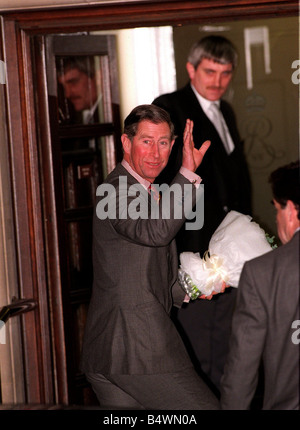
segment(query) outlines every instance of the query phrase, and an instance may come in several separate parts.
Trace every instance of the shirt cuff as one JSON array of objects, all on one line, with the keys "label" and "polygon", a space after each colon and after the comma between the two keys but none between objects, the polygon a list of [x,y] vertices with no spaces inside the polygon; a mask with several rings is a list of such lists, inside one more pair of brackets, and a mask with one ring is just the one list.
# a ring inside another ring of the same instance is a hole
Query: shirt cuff
[{"label": "shirt cuff", "polygon": [[185,303],[189,303],[190,301],[190,297],[186,294],[184,299],[183,302]]},{"label": "shirt cuff", "polygon": [[186,168],[182,166],[179,171],[179,173],[180,173],[193,184],[198,188],[202,180],[200,176]]}]

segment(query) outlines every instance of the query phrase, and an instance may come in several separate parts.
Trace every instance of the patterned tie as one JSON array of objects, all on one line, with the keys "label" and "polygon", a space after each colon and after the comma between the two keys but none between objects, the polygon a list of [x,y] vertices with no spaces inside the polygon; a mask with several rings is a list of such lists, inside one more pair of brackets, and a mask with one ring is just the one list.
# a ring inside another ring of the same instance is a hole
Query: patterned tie
[{"label": "patterned tie", "polygon": [[148,188],[148,192],[152,195],[151,196],[155,201],[155,202],[159,203],[161,197],[161,193],[158,190],[154,184],[150,184]]},{"label": "patterned tie", "polygon": [[222,113],[217,103],[211,103],[210,107],[209,108],[212,115],[212,121],[220,136],[226,151],[229,154],[231,151],[229,143],[228,144],[225,122]]}]

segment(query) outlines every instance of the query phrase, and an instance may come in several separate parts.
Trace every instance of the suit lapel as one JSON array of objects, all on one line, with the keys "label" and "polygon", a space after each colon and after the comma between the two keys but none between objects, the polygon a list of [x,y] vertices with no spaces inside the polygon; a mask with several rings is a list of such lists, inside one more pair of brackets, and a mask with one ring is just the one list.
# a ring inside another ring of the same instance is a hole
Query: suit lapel
[{"label": "suit lapel", "polygon": [[218,148],[223,152],[226,153],[225,149],[218,133],[214,125],[206,115],[203,110],[189,83],[183,90],[183,100],[186,100],[185,107],[186,117],[192,119],[194,122],[194,137],[195,145],[198,149],[203,142],[208,139],[212,141],[213,145]]}]

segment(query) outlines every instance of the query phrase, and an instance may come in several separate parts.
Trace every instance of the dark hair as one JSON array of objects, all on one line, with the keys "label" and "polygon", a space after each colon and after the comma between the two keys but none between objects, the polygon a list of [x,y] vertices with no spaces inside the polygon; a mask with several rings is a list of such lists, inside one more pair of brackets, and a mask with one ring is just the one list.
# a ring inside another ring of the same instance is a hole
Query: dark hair
[{"label": "dark hair", "polygon": [[85,74],[92,79],[95,74],[95,69],[94,60],[93,56],[89,56],[83,55],[85,56],[56,56],[56,64],[58,76],[64,75],[68,71],[72,69],[77,69]]},{"label": "dark hair", "polygon": [[172,141],[175,137],[174,132],[174,126],[172,122],[168,113],[163,109],[155,105],[150,105],[146,104],[144,105],[140,105],[134,108],[126,118],[124,122],[124,132],[131,140],[136,135],[138,126],[139,123],[144,120],[157,124],[166,122],[169,126],[170,130],[170,137]]},{"label": "dark hair", "polygon": [[201,62],[203,58],[209,59],[221,64],[232,64],[233,69],[237,67],[238,56],[237,51],[231,41],[222,36],[210,35],[203,38],[197,42],[193,44],[191,48],[188,56],[187,61],[191,63],[194,67],[196,69]]},{"label": "dark hair", "polygon": [[282,206],[280,207],[285,207],[288,200],[292,201],[298,211],[298,219],[300,219],[300,179],[299,164],[299,160],[287,165],[280,167],[271,173],[269,180],[271,184],[273,196],[276,201]]}]

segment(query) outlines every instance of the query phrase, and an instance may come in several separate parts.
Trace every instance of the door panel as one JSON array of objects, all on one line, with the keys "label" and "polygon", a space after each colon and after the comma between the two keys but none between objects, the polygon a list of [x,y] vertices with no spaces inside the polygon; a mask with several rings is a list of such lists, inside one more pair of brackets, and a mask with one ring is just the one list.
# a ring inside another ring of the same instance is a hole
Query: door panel
[{"label": "door panel", "polygon": [[[46,81],[40,80],[38,86],[38,102],[49,122],[49,135],[43,131],[43,119],[38,115],[38,127],[41,132],[40,144],[41,171],[43,186],[43,203],[45,220],[52,220],[45,224],[47,238],[48,272],[52,330],[52,345],[55,358],[56,372],[61,375],[56,382],[59,401],[70,404],[83,404],[88,405],[96,403],[94,396],[80,371],[80,356],[86,316],[92,287],[92,221],[94,200],[97,187],[114,167],[117,159],[117,145],[120,141],[120,125],[115,45],[114,36],[64,35],[34,39],[36,74],[45,66]],[[42,98],[44,93],[48,95],[48,104]]]}]

